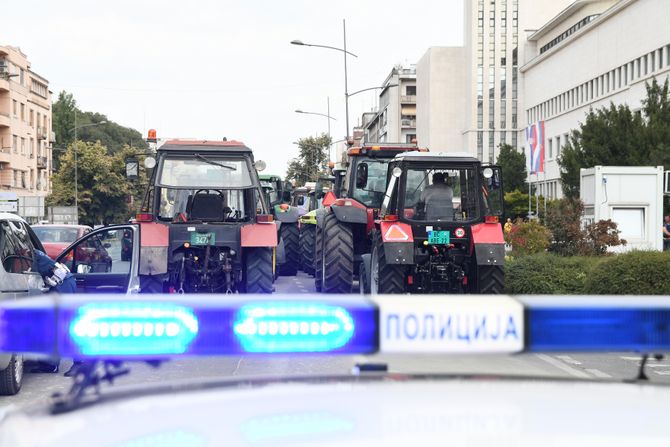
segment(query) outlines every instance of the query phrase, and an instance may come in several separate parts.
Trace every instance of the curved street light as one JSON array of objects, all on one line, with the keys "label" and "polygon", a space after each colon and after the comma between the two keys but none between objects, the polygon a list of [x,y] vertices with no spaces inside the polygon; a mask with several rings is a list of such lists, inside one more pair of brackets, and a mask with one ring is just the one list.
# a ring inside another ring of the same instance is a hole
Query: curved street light
[{"label": "curved street light", "polygon": [[346,20],[343,18],[343,48],[339,48],[325,45],[305,43],[300,40],[294,40],[290,42],[292,45],[312,47],[322,48],[342,52],[344,56],[344,70],[345,92],[345,104],[346,126],[346,137],[348,140],[349,134],[349,108],[348,99],[350,95],[348,93],[348,85],[347,62],[347,54],[357,58],[358,56],[351,52],[347,51],[346,40]]},{"label": "curved street light", "polygon": [[389,85],[373,87],[362,89],[355,92],[349,94],[348,96],[350,97],[363,92],[373,90],[390,88],[399,86],[399,84],[389,84]]}]

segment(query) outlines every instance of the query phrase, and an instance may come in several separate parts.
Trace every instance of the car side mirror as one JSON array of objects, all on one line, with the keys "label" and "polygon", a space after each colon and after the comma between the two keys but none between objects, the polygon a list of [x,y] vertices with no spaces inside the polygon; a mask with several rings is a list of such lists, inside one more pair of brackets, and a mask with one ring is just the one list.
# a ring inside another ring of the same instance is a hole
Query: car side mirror
[{"label": "car side mirror", "polygon": [[282,201],[286,202],[290,202],[291,200],[291,192],[286,190],[282,192]]},{"label": "car side mirror", "polygon": [[366,163],[362,163],[357,166],[356,179],[356,188],[363,188],[367,185],[368,175],[368,166]]},{"label": "car side mirror", "polygon": [[112,246],[112,244],[110,243],[107,243],[103,244],[103,247],[106,249],[110,249]]}]

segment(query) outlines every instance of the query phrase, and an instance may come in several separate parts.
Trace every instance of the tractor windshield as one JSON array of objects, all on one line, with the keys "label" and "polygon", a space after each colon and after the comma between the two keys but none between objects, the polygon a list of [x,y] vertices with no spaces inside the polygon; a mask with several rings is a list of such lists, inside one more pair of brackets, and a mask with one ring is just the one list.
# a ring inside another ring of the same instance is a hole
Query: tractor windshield
[{"label": "tractor windshield", "polygon": [[[226,222],[235,222],[248,220],[251,209],[246,206],[245,195],[249,190],[230,190],[182,189],[160,188],[159,218],[166,220],[175,220],[184,219],[184,221],[198,220],[202,218],[202,213],[219,213],[220,215],[217,221]],[[208,209],[211,203],[215,204],[212,209]]]},{"label": "tractor windshield", "polygon": [[186,158],[168,157],[163,160],[161,170],[158,178],[160,186],[184,188],[193,187],[233,188],[231,189],[253,187],[253,182],[245,159],[224,158],[207,155],[201,157],[197,155]]},{"label": "tractor windshield", "polygon": [[479,218],[479,198],[476,192],[478,171],[472,168],[452,169],[427,168],[411,168],[406,171],[404,190],[405,189],[403,209],[405,217],[412,220],[433,221],[463,221]]},{"label": "tractor windshield", "polygon": [[353,192],[353,198],[370,208],[380,208],[386,191],[387,179],[387,171],[388,159],[364,159],[359,162],[359,166],[362,164],[367,164],[367,180],[364,187],[356,187]]}]

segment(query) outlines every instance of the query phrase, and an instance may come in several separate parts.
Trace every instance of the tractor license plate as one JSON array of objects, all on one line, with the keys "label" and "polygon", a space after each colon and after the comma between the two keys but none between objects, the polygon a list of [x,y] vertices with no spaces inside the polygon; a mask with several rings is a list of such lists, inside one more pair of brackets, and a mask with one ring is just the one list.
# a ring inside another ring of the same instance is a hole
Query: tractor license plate
[{"label": "tractor license plate", "polygon": [[445,245],[450,243],[450,231],[429,231],[428,234],[428,243],[431,245]]},{"label": "tractor license plate", "polygon": [[190,240],[191,245],[198,246],[215,245],[215,233],[202,233],[192,232],[191,235],[191,242]]}]

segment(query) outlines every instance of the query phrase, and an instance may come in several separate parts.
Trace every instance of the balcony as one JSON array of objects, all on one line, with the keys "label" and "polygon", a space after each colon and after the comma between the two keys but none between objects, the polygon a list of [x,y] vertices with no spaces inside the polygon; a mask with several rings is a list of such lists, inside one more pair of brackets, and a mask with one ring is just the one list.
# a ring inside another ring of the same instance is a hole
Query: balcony
[{"label": "balcony", "polygon": [[406,104],[416,104],[416,95],[401,95],[400,98],[401,103]]},{"label": "balcony", "polygon": [[35,159],[37,159],[37,168],[40,169],[47,169],[48,163],[48,158],[44,156],[39,156]]},{"label": "balcony", "polygon": [[9,115],[10,114],[7,114],[0,112],[0,128],[5,127],[10,127],[11,121]]},{"label": "balcony", "polygon": [[416,126],[416,120],[410,119],[402,119],[401,122],[401,127],[404,128],[415,128]]},{"label": "balcony", "polygon": [[11,148],[0,148],[0,163],[9,163],[11,158],[12,158],[11,153]]},{"label": "balcony", "polygon": [[5,77],[0,76],[0,93],[4,92],[8,92],[10,91],[10,87],[9,80],[4,78]]},{"label": "balcony", "polygon": [[38,126],[37,129],[37,139],[40,140],[46,140],[47,138],[47,132],[46,128]]}]

